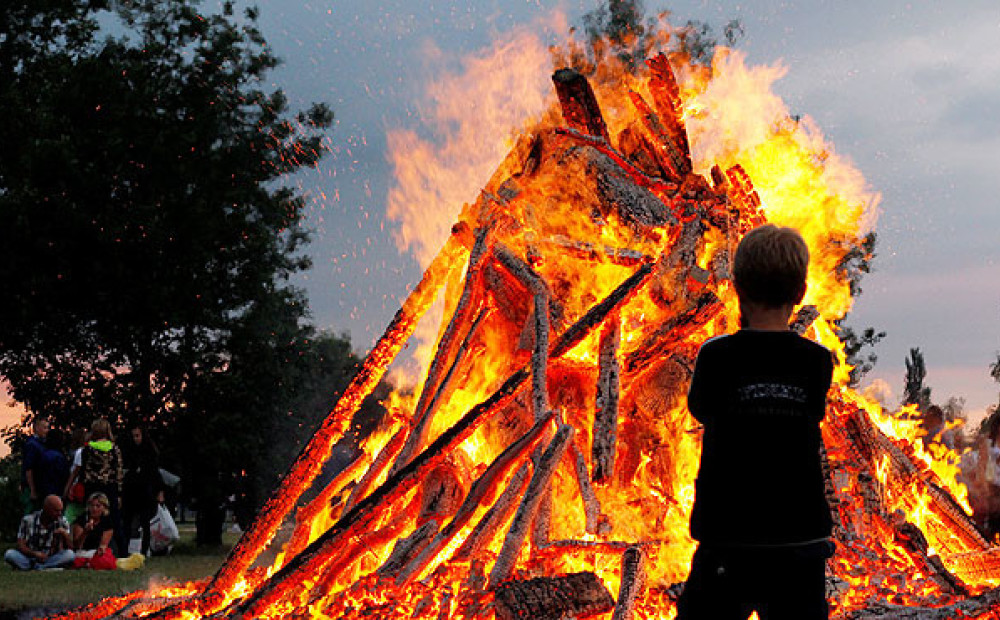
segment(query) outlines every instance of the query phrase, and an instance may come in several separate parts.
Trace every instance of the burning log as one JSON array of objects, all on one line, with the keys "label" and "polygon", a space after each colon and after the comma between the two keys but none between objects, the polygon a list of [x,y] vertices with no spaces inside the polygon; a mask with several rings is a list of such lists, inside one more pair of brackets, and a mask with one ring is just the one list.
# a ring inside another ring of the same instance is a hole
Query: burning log
[{"label": "burning log", "polygon": [[612,478],[614,471],[619,410],[620,366],[618,359],[618,350],[621,337],[621,325],[617,316],[607,322],[601,336],[599,348],[599,375],[593,427],[592,456],[593,470],[592,479],[597,484],[605,483]]},{"label": "burning log", "polygon": [[926,538],[919,528],[905,520],[905,516],[899,510],[893,521],[894,535],[894,540],[908,552],[916,565],[922,566],[941,587],[943,591],[950,594],[969,595],[968,591],[964,584],[949,571],[937,555],[931,553],[930,547]]},{"label": "burning log", "polygon": [[663,358],[665,353],[675,347],[677,343],[685,339],[699,329],[707,322],[715,317],[724,306],[711,291],[702,294],[687,311],[668,320],[648,337],[634,350],[627,355],[623,366],[626,373],[631,374],[645,369],[655,359]]},{"label": "burning log", "polygon": [[391,473],[395,473],[399,468],[408,463],[414,451],[424,445],[433,411],[431,407],[437,384],[447,359],[451,356],[453,342],[461,325],[467,321],[472,308],[472,298],[481,278],[481,267],[484,256],[488,250],[489,228],[483,226],[476,231],[474,244],[470,254],[465,283],[461,296],[450,321],[438,344],[437,351],[428,371],[421,395],[414,412],[414,422],[412,430],[392,468]]},{"label": "burning log", "polygon": [[603,139],[605,143],[610,143],[607,127],[593,91],[587,79],[575,69],[564,68],[556,71],[552,77],[562,110],[564,120],[568,126],[583,133]]},{"label": "burning log", "polygon": [[813,305],[807,305],[800,308],[790,323],[790,329],[800,335],[803,335],[819,317],[818,309]]},{"label": "burning log", "polygon": [[[544,437],[548,430],[548,424],[536,423],[529,431],[500,454],[472,486],[464,501],[452,520],[445,525],[428,547],[410,562],[398,575],[397,584],[404,585],[417,576],[428,564],[470,520],[481,503],[496,492],[496,488],[501,481]],[[520,487],[516,474],[507,488]],[[553,417],[549,414],[542,422]],[[526,479],[526,472],[521,475]]]},{"label": "burning log", "polygon": [[[371,464],[371,459],[367,454],[363,454],[338,473],[335,477],[324,489],[321,493],[308,504],[297,511],[296,516],[296,525],[291,538],[284,551],[286,557],[292,557],[299,553],[308,543],[314,521],[322,511],[331,509],[331,503],[336,495],[342,492],[348,481],[353,481],[363,469]],[[330,517],[335,518],[332,512]]]},{"label": "burning log", "polygon": [[584,455],[574,439],[569,445],[569,454],[575,472],[585,516],[585,531],[589,534],[597,534],[601,523],[601,506],[592,486]]},{"label": "burning log", "polygon": [[363,497],[367,494],[380,475],[384,473],[386,469],[402,448],[408,434],[409,429],[404,426],[397,431],[383,448],[372,464],[352,491],[346,502],[342,512],[348,512]]},{"label": "burning log", "polygon": [[668,180],[682,181],[691,170],[689,157],[686,159],[670,134],[658,116],[638,93],[630,91],[629,96],[641,119],[645,128],[653,139],[655,157],[659,167],[668,173]]},{"label": "burning log", "polygon": [[626,550],[622,557],[621,579],[617,603],[611,620],[629,620],[633,617],[635,605],[638,595],[644,587],[645,573],[645,557],[641,548],[633,546]]},{"label": "burning log", "polygon": [[[548,370],[549,326],[548,308],[551,297],[549,289],[543,278],[506,248],[502,246],[496,246],[495,253],[498,261],[520,282],[527,288],[532,295],[533,304],[532,313],[534,330],[531,362],[532,376],[532,411],[536,420],[547,414],[549,407],[547,387]],[[533,542],[537,545],[547,540],[551,515],[551,493],[546,488],[538,500],[538,506],[533,515]],[[536,471],[538,471],[541,448],[536,448],[534,456]]]},{"label": "burning log", "polygon": [[[410,502],[384,525],[373,531],[365,531],[348,538],[335,555],[325,558],[325,562],[316,570],[317,577],[310,596],[310,602],[314,603],[326,595],[333,587],[341,575],[366,553],[383,546],[394,540],[407,529],[412,520],[411,509],[414,502]],[[297,592],[299,584],[294,584],[279,594],[287,597],[290,592]]]},{"label": "burning log", "polygon": [[495,594],[495,607],[497,620],[515,620],[529,618],[536,620],[560,620],[566,618],[583,618],[606,613],[614,608],[614,601],[606,587],[593,573],[583,572],[557,577],[543,577],[520,581],[509,581],[498,585]]},{"label": "burning log", "polygon": [[648,262],[652,262],[653,258],[639,251],[627,248],[618,248],[605,246],[601,247],[585,242],[574,241],[562,235],[554,235],[538,241],[539,245],[552,247],[562,253],[574,256],[580,259],[597,262],[606,261],[620,266],[633,267]]},{"label": "burning log", "polygon": [[380,576],[387,577],[395,577],[410,560],[419,554],[430,544],[432,539],[438,532],[438,523],[434,519],[425,522],[415,530],[406,538],[398,540],[389,557],[377,571]]},{"label": "burning log", "polygon": [[522,465],[514,474],[507,486],[474,529],[466,540],[453,556],[452,561],[466,561],[471,558],[477,557],[482,549],[491,542],[497,532],[510,517],[518,505],[517,499],[522,496],[526,489],[530,479],[528,465]]},{"label": "burning log", "polygon": [[562,425],[538,462],[522,501],[519,506],[489,578],[489,582],[492,587],[509,578],[527,533],[527,528],[534,518],[545,490],[548,486],[557,465],[572,438],[574,431],[572,426]]},{"label": "burning log", "polygon": [[538,274],[506,248],[498,244],[494,252],[499,262],[520,282],[529,290],[533,297],[534,336],[531,362],[533,391],[532,410],[536,421],[548,412],[548,399],[546,383],[549,341],[549,302],[551,295],[547,284]]},{"label": "burning log", "polygon": [[549,557],[556,557],[563,555],[580,553],[591,554],[606,554],[620,557],[628,548],[652,549],[666,541],[656,542],[652,541],[642,542],[632,542],[612,540],[570,540],[551,541],[538,551],[540,556]]},{"label": "burning log", "polygon": [[692,165],[688,137],[683,122],[683,112],[679,89],[676,78],[666,55],[661,53],[646,61],[651,71],[649,86],[655,106],[669,140],[665,142],[673,164],[682,178],[692,172]]}]

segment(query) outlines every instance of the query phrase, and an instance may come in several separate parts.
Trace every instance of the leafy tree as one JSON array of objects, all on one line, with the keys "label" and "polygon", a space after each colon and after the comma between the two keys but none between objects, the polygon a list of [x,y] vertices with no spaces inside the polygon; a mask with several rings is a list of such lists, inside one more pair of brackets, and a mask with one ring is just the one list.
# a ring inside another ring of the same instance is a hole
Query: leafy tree
[{"label": "leafy tree", "polygon": [[839,336],[844,345],[844,350],[847,363],[853,366],[850,375],[850,386],[857,387],[864,376],[873,369],[877,361],[877,355],[871,350],[886,336],[886,332],[882,331],[878,332],[872,327],[867,327],[859,333],[849,326],[842,326],[839,331]]},{"label": "leafy tree", "polygon": [[903,405],[916,405],[920,411],[926,410],[930,403],[931,388],[924,385],[926,374],[926,369],[923,355],[919,348],[911,348],[908,356],[905,361],[906,372],[904,384]]},{"label": "leafy tree", "polygon": [[51,417],[57,426],[86,425],[98,414],[118,425],[138,419],[154,426],[167,445],[182,430],[201,448],[199,468],[206,478],[230,476],[260,452],[261,435],[274,428],[269,419],[302,389],[314,368],[294,363],[308,358],[310,338],[304,295],[287,280],[310,263],[301,251],[309,236],[301,226],[304,197],[280,182],[289,174],[316,163],[324,154],[323,135],[333,116],[324,104],[291,116],[282,90],[267,88],[266,75],[277,64],[257,26],[255,9],[238,18],[227,1],[219,14],[202,14],[196,0],[50,0],[13,4],[0,11],[0,276],[5,285],[5,303],[0,305],[0,372],[11,384],[11,395],[36,415]]},{"label": "leafy tree", "polygon": [[[872,370],[877,362],[877,354],[872,350],[886,335],[886,331],[878,331],[873,327],[867,327],[859,332],[849,326],[844,325],[842,321],[838,321],[836,325],[844,347],[847,363],[853,366],[850,376],[850,386],[857,387],[865,375]],[[839,243],[847,250],[837,267],[838,274],[841,280],[848,283],[851,296],[855,298],[862,294],[861,282],[863,277],[871,271],[871,266],[875,256],[877,237],[875,232],[870,232],[859,240],[847,239]]]},{"label": "leafy tree", "polygon": [[[688,57],[694,62],[708,66],[719,42],[711,25],[700,21],[689,21],[683,26],[666,28],[665,21],[670,12],[664,11],[653,17],[646,16],[646,9],[642,0],[609,0],[582,16],[583,31],[586,38],[586,48],[570,47],[567,59],[560,59],[560,63],[571,66],[589,75],[606,56],[615,56],[628,67],[634,70],[642,65],[655,51],[658,46],[665,50],[670,49]],[[745,32],[740,20],[732,20],[723,27],[723,38],[727,46],[734,46]]]}]

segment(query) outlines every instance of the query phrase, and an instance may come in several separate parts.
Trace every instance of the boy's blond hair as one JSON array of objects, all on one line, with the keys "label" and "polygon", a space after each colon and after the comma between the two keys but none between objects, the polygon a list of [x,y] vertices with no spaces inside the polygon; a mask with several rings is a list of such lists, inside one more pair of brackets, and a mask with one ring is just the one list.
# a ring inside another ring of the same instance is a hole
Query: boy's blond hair
[{"label": "boy's blond hair", "polygon": [[779,227],[772,224],[766,224],[748,232],[738,246],[734,257],[733,276],[737,291],[741,298],[769,307],[777,307],[801,302],[804,293],[809,260],[809,250],[804,240],[797,230],[787,227]]}]

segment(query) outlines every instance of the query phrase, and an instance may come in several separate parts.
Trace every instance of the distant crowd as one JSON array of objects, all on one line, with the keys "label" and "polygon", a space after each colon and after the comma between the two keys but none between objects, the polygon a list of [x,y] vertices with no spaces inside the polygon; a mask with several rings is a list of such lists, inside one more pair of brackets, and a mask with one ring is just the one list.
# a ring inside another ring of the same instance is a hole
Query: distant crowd
[{"label": "distant crowd", "polygon": [[[156,445],[141,426],[130,427],[123,445],[116,444],[108,419],[95,419],[89,430],[81,429],[74,432],[68,445],[62,432],[50,429],[47,419],[35,419],[33,433],[24,444],[22,466],[22,499],[24,515],[19,527],[16,546],[5,553],[5,562],[20,570],[79,568],[103,569],[133,568],[151,553],[151,522],[164,498],[164,487]],[[138,548],[130,550],[131,534],[138,527],[140,540]]]}]

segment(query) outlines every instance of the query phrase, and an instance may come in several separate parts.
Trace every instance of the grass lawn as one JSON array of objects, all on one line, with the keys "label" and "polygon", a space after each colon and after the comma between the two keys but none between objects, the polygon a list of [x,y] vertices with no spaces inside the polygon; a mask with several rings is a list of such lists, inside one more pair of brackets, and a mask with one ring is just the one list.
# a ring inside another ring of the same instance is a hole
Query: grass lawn
[{"label": "grass lawn", "polygon": [[[161,585],[167,582],[182,583],[212,575],[221,565],[238,535],[226,531],[223,535],[223,545],[218,547],[198,547],[194,545],[194,526],[189,524],[178,524],[181,536],[171,555],[147,558],[143,569],[132,571],[94,571],[90,570],[38,571],[16,571],[0,561],[0,618],[25,617],[24,611],[30,609],[43,609],[56,611],[91,603],[105,597],[148,588],[151,583]],[[4,550],[12,545],[1,545]]]}]

